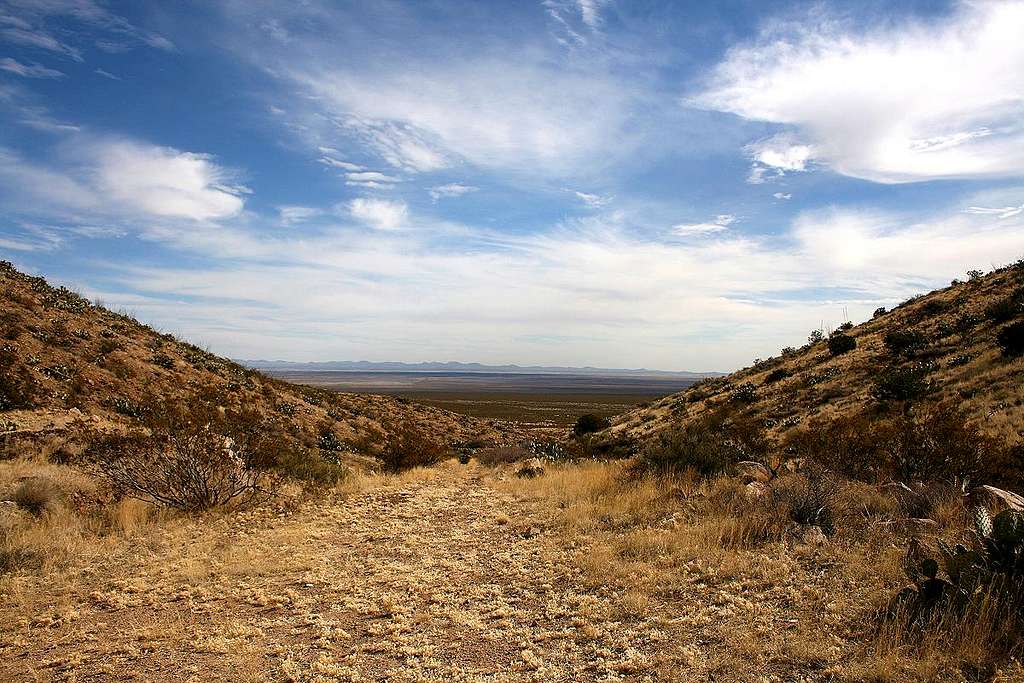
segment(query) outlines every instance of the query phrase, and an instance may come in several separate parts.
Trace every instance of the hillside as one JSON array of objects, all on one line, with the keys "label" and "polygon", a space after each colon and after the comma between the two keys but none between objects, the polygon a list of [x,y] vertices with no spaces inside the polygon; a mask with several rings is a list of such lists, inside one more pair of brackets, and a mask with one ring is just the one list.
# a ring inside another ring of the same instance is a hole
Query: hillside
[{"label": "hillside", "polygon": [[130,316],[95,305],[68,289],[51,287],[43,278],[26,276],[5,262],[0,263],[0,438],[4,450],[17,449],[20,441],[60,435],[66,442],[59,447],[75,451],[74,437],[86,430],[115,431],[132,424],[157,402],[193,403],[201,400],[256,412],[263,429],[276,429],[304,457],[319,458],[328,450],[332,461],[369,463],[394,429],[410,425],[452,446],[466,442],[500,442],[516,437],[515,427],[496,422],[479,420],[389,397],[338,393],[281,382],[144,325]]},{"label": "hillside", "polygon": [[833,354],[825,330],[821,339],[767,358],[725,377],[707,379],[682,392],[621,415],[600,439],[609,444],[640,446],[668,428],[688,423],[722,408],[763,423],[777,437],[797,427],[863,411],[892,411],[910,404],[955,406],[987,433],[1013,443],[1024,437],[1024,359],[1003,354],[996,341],[998,332],[1024,317],[1024,261],[988,274],[971,273],[968,280],[906,301],[888,312],[880,309],[871,320],[835,331],[855,340],[856,347],[844,353]]}]

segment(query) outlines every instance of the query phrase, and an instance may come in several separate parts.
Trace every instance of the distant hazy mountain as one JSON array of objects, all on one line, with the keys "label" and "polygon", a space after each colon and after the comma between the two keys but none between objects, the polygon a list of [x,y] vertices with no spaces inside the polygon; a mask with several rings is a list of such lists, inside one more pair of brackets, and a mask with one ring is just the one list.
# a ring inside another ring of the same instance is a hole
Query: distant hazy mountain
[{"label": "distant hazy mountain", "polygon": [[465,372],[523,374],[560,374],[610,376],[649,376],[691,378],[698,378],[724,375],[717,372],[676,372],[642,369],[612,369],[589,367],[533,366],[507,365],[488,365],[477,363],[445,362],[404,363],[398,362],[344,361],[298,362],[275,360],[237,360],[240,364],[256,369],[270,371],[303,371],[380,372]]}]

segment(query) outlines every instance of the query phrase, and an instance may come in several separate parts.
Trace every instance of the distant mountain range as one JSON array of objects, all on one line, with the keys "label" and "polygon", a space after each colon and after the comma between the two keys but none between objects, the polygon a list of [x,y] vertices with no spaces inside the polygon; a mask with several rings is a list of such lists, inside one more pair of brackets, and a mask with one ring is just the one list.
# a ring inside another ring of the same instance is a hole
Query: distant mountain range
[{"label": "distant mountain range", "polygon": [[615,369],[588,367],[497,365],[455,362],[425,362],[419,363],[351,361],[296,362],[279,360],[236,360],[241,364],[251,368],[267,371],[298,371],[315,372],[319,371],[348,372],[443,372],[517,374],[551,374],[605,376],[648,376],[695,379],[725,375],[719,372],[677,372],[642,369]]}]

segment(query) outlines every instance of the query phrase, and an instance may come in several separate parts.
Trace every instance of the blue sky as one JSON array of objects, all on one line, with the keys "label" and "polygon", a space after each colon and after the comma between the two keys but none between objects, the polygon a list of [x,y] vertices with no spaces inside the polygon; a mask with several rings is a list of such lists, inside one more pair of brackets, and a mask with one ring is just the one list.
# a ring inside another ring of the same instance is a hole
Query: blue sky
[{"label": "blue sky", "polygon": [[100,2],[96,0],[0,0],[0,257],[235,358],[429,360],[727,371],[802,342],[811,328],[865,319],[873,309],[949,282],[971,268],[988,268],[1024,257],[1024,2],[793,3],[548,0],[496,2]]}]

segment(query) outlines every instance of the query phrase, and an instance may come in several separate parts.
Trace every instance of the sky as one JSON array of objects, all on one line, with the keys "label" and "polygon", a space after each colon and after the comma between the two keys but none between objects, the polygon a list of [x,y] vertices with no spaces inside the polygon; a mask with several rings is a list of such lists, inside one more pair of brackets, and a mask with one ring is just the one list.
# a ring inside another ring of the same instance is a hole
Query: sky
[{"label": "sky", "polygon": [[708,371],[734,369],[804,342],[810,330],[864,320],[877,309],[1024,255],[1024,2],[678,2],[650,0],[436,0],[355,2],[0,0],[0,258],[229,357],[296,360],[453,361]]}]

